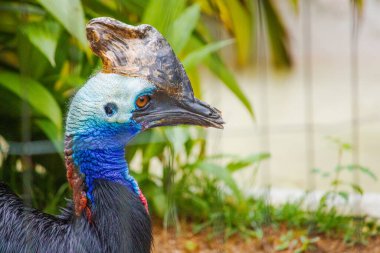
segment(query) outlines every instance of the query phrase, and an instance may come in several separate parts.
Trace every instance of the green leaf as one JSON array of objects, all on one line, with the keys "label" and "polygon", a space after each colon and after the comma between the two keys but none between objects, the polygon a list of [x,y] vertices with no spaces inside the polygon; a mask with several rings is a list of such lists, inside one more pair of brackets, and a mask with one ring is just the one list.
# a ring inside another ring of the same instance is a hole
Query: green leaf
[{"label": "green leaf", "polygon": [[167,37],[169,31],[171,26],[176,19],[181,13],[185,7],[185,0],[149,0],[149,4],[146,8],[142,19],[142,23],[150,24],[163,34],[164,37]]},{"label": "green leaf", "polygon": [[[44,12],[40,7],[35,5],[35,4],[25,2],[9,1],[1,1],[0,4],[0,11],[3,13],[1,14],[8,13],[16,14],[15,17],[16,18],[26,13],[31,16],[35,15],[39,15],[41,16],[45,14],[45,10]],[[0,30],[2,29],[5,27],[1,27]],[[7,22],[3,23],[6,24]]]},{"label": "green leaf", "polygon": [[348,202],[349,196],[349,194],[347,192],[339,191],[338,194],[340,196],[347,202]]},{"label": "green leaf", "polygon": [[342,143],[341,146],[342,149],[345,150],[352,150],[352,145],[348,143]]},{"label": "green leaf", "polygon": [[339,172],[345,169],[346,167],[341,165],[337,165],[335,168],[335,172]]},{"label": "green leaf", "polygon": [[265,19],[271,51],[271,56],[273,65],[278,68],[287,67],[292,67],[292,58],[290,53],[289,44],[289,38],[286,29],[279,13],[272,1],[260,0],[262,4],[264,14],[263,16]]},{"label": "green leaf", "polygon": [[130,145],[144,145],[154,143],[165,143],[166,141],[165,137],[162,132],[162,129],[158,128],[157,128],[150,131],[144,132],[139,135],[134,139],[131,141]]},{"label": "green leaf", "polygon": [[211,222],[209,221],[206,222],[198,224],[194,224],[192,227],[192,231],[194,234],[198,234],[199,233],[203,230],[209,226],[210,226]]},{"label": "green leaf", "polygon": [[276,246],[275,249],[275,251],[282,251],[288,249],[290,242],[288,241],[286,241],[282,243],[281,244]]},{"label": "green leaf", "polygon": [[188,240],[186,240],[185,243],[185,250],[188,252],[195,252],[198,246],[198,244],[194,241],[190,239]]},{"label": "green leaf", "polygon": [[16,37],[18,41],[17,51],[18,57],[19,62],[18,71],[23,77],[27,77],[31,79],[38,80],[46,75],[46,71],[50,64],[47,58],[41,53],[39,49],[38,49],[30,42],[25,33],[24,34],[21,30],[17,33]]},{"label": "green leaf", "polygon": [[315,243],[319,241],[321,239],[318,237],[314,237],[310,239],[309,240],[310,243]]},{"label": "green leaf", "polygon": [[363,11],[364,4],[364,0],[353,0],[351,1],[350,1],[353,6],[355,11],[360,15],[362,15]]},{"label": "green leaf", "polygon": [[248,166],[256,163],[260,163],[262,161],[270,158],[270,154],[268,153],[261,153],[257,154],[251,155],[242,159],[234,159],[232,162],[228,163],[227,168],[230,170],[228,171],[234,172],[242,169]]},{"label": "green leaf", "polygon": [[187,71],[190,70],[199,64],[208,57],[212,53],[217,51],[224,47],[233,43],[233,40],[223,40],[225,41],[220,41],[208,44],[196,50],[195,50],[188,54],[182,62],[183,65]]},{"label": "green leaf", "polygon": [[174,128],[165,128],[164,130],[165,136],[168,140],[172,148],[173,148],[176,153],[183,151],[184,151],[186,141],[190,139],[191,137],[188,128],[182,128],[176,127]]},{"label": "green leaf", "polygon": [[370,177],[374,180],[376,181],[377,179],[377,177],[369,168],[361,166],[358,166],[360,171],[364,174]]},{"label": "green leaf", "polygon": [[145,164],[149,163],[152,158],[162,153],[166,145],[166,142],[164,137],[161,131],[151,131],[149,135],[149,139],[146,143],[146,144],[143,148],[143,164]]},{"label": "green leaf", "polygon": [[338,180],[340,179],[336,179],[332,181],[331,184],[333,186],[338,186],[344,183],[342,182],[344,181]]},{"label": "green leaf", "polygon": [[219,165],[207,162],[201,162],[197,164],[196,163],[196,167],[220,180],[231,189],[236,196],[240,197],[241,193],[235,181],[232,176],[232,175],[225,167],[219,166]]},{"label": "green leaf", "polygon": [[255,227],[255,235],[258,239],[262,240],[264,236],[264,232],[262,228],[261,227],[257,227],[256,229]]},{"label": "green leaf", "polygon": [[86,49],[87,43],[85,32],[85,21],[83,9],[82,5],[80,0],[37,0],[48,12],[58,20],[71,35],[78,39],[78,40]]},{"label": "green leaf", "polygon": [[361,166],[362,165],[358,165],[352,164],[354,165],[349,165],[345,167],[350,171],[358,170],[359,171],[363,174],[368,176],[374,180],[376,181],[377,179],[377,177],[369,168]]},{"label": "green leaf", "polygon": [[175,53],[179,54],[185,46],[194,30],[198,22],[200,14],[200,9],[199,5],[195,4],[186,9],[174,22],[170,29],[169,33],[167,38]]},{"label": "green leaf", "polygon": [[50,93],[43,85],[36,81],[19,75],[11,72],[3,71],[5,72],[0,72],[0,85],[12,92],[21,98],[27,101],[35,110],[51,120],[57,129],[57,132],[61,131],[62,127],[62,115],[61,110],[53,96]]},{"label": "green leaf", "polygon": [[[139,16],[142,16],[143,12],[147,5],[149,1],[143,0],[121,0],[121,2],[126,8],[129,12]],[[92,2],[95,2],[93,1],[89,0]]]},{"label": "green leaf", "polygon": [[159,217],[163,218],[168,208],[168,201],[167,197],[164,193],[160,192],[157,192],[153,197],[152,202],[154,210],[155,208],[155,212]]},{"label": "green leaf", "polygon": [[191,208],[195,208],[195,210],[199,213],[206,214],[210,212],[210,210],[209,203],[203,198],[196,195],[192,195],[191,198],[191,202],[188,204],[191,204]]},{"label": "green leaf", "polygon": [[355,192],[361,195],[365,194],[364,193],[364,192],[361,186],[357,184],[352,183],[351,186],[351,187],[354,191]]},{"label": "green leaf", "polygon": [[33,23],[29,23],[23,26],[22,29],[23,32],[32,44],[49,60],[50,63],[54,68],[55,64],[55,53],[59,36],[60,35],[61,27],[57,23],[50,21],[44,21],[46,22]]},{"label": "green leaf", "polygon": [[53,144],[55,147],[58,153],[63,157],[63,152],[62,154],[63,148],[63,135],[62,131],[59,131],[56,126],[52,123],[52,121],[44,119],[39,119],[35,121],[36,125],[42,130]]},{"label": "green leaf", "polygon": [[297,14],[299,13],[299,0],[289,0],[292,7]]},{"label": "green leaf", "polygon": [[325,178],[326,178],[330,176],[330,173],[328,172],[324,172],[320,175]]},{"label": "green leaf", "polygon": [[341,140],[341,139],[334,137],[330,136],[329,135],[326,139],[331,142],[337,145],[339,149],[340,149],[344,151],[348,151],[352,150],[352,145]]},{"label": "green leaf", "polygon": [[245,107],[253,118],[254,118],[254,112],[252,107],[247,97],[243,92],[240,87],[232,72],[227,68],[219,58],[215,57],[211,57],[206,60],[207,65],[210,69],[233,93]]},{"label": "green leaf", "polygon": [[68,183],[64,183],[59,187],[57,192],[54,195],[54,196],[48,204],[44,209],[44,212],[50,213],[54,213],[56,210],[59,203],[63,198],[65,194],[68,190]]},{"label": "green leaf", "polygon": [[197,69],[193,69],[188,71],[187,70],[187,74],[190,80],[193,90],[195,97],[202,99],[202,93],[201,86],[200,75]]},{"label": "green leaf", "polygon": [[246,9],[240,1],[232,0],[225,0],[226,6],[228,9],[231,17],[234,35],[235,33],[237,52],[238,61],[240,65],[244,65],[248,63],[250,55],[252,44],[252,32],[251,19],[249,14]]}]

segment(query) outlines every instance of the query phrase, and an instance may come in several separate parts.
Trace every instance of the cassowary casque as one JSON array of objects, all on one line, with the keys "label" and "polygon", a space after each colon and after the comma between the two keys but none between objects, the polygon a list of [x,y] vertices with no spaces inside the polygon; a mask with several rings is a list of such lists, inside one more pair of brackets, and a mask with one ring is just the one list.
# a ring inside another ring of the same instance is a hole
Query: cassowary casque
[{"label": "cassowary casque", "polygon": [[129,174],[129,170],[125,157],[124,147],[134,137],[141,132],[154,127],[183,124],[222,128],[223,121],[218,110],[195,98],[188,78],[182,66],[168,43],[156,29],[149,25],[131,26],[110,18],[97,18],[90,21],[87,27],[87,37],[94,53],[102,59],[104,69],[92,76],[76,94],[71,102],[66,122],[65,145],[65,157],[68,181],[73,191],[73,199],[59,216],[53,216],[27,206],[4,184],[0,183],[0,252],[133,252],[151,252],[152,243],[151,224],[146,200],[134,178]]}]

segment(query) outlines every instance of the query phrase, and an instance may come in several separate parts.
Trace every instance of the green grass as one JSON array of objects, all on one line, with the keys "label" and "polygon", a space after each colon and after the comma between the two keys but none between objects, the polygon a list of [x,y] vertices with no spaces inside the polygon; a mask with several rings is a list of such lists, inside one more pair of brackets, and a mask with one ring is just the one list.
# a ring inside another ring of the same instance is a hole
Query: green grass
[{"label": "green grass", "polygon": [[[369,169],[359,165],[345,165],[341,163],[342,154],[351,150],[350,145],[333,140],[337,143],[338,155],[338,163],[331,171],[314,170],[309,173],[322,176],[326,180],[330,180],[330,187],[318,202],[316,208],[309,210],[305,202],[310,193],[306,192],[299,200],[279,205],[270,204],[265,197],[246,196],[240,189],[234,179],[234,173],[241,170],[251,170],[255,172],[259,167],[261,162],[269,158],[269,154],[257,154],[242,158],[234,156],[223,156],[205,157],[191,163],[181,164],[177,158],[173,157],[177,162],[172,163],[164,169],[171,179],[169,184],[155,202],[166,200],[166,205],[161,209],[163,213],[155,213],[160,217],[166,217],[163,221],[173,224],[180,219],[190,220],[194,225],[194,232],[199,232],[205,229],[212,228],[213,234],[223,234],[227,238],[233,235],[238,234],[244,237],[249,236],[261,237],[265,227],[278,227],[285,225],[289,230],[306,231],[301,236],[291,239],[298,240],[299,245],[304,245],[304,249],[300,248],[301,252],[306,248],[311,247],[316,242],[315,238],[321,235],[343,239],[348,244],[365,244],[368,238],[380,234],[380,225],[378,220],[362,215],[344,215],[351,210],[347,200],[350,194],[364,194],[362,187],[351,182],[346,182],[340,179],[343,173],[352,173],[356,171],[375,180],[376,176]],[[339,199],[346,204],[339,209],[331,203]],[[156,191],[165,184],[165,180],[158,184]],[[153,196],[151,202],[155,203],[153,192],[147,196]],[[168,216],[166,212],[171,212]]]}]

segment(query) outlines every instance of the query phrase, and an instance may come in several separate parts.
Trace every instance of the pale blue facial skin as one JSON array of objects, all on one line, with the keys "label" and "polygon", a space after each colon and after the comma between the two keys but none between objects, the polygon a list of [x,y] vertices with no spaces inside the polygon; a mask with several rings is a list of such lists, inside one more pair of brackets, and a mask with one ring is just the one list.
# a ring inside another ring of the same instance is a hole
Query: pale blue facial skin
[{"label": "pale blue facial skin", "polygon": [[[71,136],[73,139],[73,158],[75,166],[85,175],[87,187],[88,187],[87,196],[92,202],[92,188],[94,179],[104,179],[120,183],[125,185],[138,194],[139,194],[139,189],[135,180],[129,175],[128,166],[125,160],[124,146],[141,131],[141,126],[132,119],[132,113],[139,108],[134,104],[140,96],[152,94],[157,87],[145,80],[138,78],[133,78],[114,74],[98,73],[90,79],[77,93],[71,103],[67,118],[66,127],[66,136]],[[111,103],[116,105],[116,109],[112,115],[106,113],[105,106]]]},{"label": "pale blue facial skin", "polygon": [[[95,119],[110,123],[125,123],[131,120],[132,112],[137,109],[135,102],[138,97],[146,94],[150,94],[155,90],[155,86],[144,79],[127,77],[115,74],[98,73],[90,79],[88,81],[77,93],[71,103],[67,119],[66,128],[66,135],[71,135],[88,130],[85,126],[88,119]],[[115,103],[118,107],[118,112],[114,115],[110,117],[105,114],[104,106],[108,103]]]}]

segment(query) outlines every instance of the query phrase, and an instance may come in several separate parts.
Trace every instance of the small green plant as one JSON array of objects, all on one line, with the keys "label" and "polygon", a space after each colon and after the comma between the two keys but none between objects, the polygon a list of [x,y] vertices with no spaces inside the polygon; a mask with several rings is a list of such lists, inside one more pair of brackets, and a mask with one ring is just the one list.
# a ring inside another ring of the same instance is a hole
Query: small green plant
[{"label": "small green plant", "polygon": [[283,234],[280,238],[280,244],[276,246],[275,247],[275,251],[291,250],[292,252],[296,253],[300,253],[307,252],[311,250],[315,249],[315,244],[319,241],[319,237],[316,237],[310,238],[304,233],[299,234],[301,235],[296,235],[293,231],[292,229],[285,234]]},{"label": "small green plant", "polygon": [[365,193],[361,185],[348,181],[342,180],[342,173],[359,173],[375,180],[377,180],[376,176],[369,168],[356,164],[343,164],[342,160],[344,153],[352,151],[352,146],[336,138],[331,138],[330,136],[329,140],[337,145],[338,149],[338,161],[334,171],[323,171],[319,169],[313,169],[313,173],[318,174],[324,178],[330,179],[330,186],[329,190],[325,192],[319,202],[318,207],[315,213],[313,224],[318,232],[322,232],[331,235],[338,231],[343,232],[345,242],[350,243],[365,243],[365,239],[367,238],[367,234],[363,232],[366,225],[366,217],[362,215],[352,216],[343,216],[341,213],[346,210],[337,209],[336,205],[337,201],[342,200],[344,201],[344,208],[348,208],[350,194],[355,194],[361,196]]},{"label": "small green plant", "polygon": [[[363,188],[359,185],[343,179],[342,173],[352,173],[356,171],[369,177],[375,180],[377,179],[374,173],[369,169],[360,165],[354,165],[350,164],[346,165],[342,163],[343,154],[352,151],[352,146],[335,138],[328,138],[338,146],[338,162],[335,168],[331,171],[323,171],[320,169],[313,169],[313,173],[317,174],[324,178],[330,180],[330,187],[323,195],[320,200],[316,209],[305,210],[305,200],[310,194],[305,192],[305,196],[296,201],[286,203],[277,207],[273,208],[272,224],[277,225],[284,224],[289,228],[297,230],[302,229],[307,229],[307,235],[312,237],[316,235],[321,234],[333,237],[342,238],[348,245],[359,244],[365,245],[369,237],[379,235],[380,228],[378,219],[368,217],[364,215],[346,215],[350,212],[349,199],[351,194],[355,194],[360,196],[364,194]],[[291,245],[291,240],[286,240],[290,235],[282,237],[284,242],[278,245],[283,247]],[[259,208],[256,212],[262,213],[265,211]],[[339,207],[336,203],[340,203]]]},{"label": "small green plant", "polygon": [[277,251],[281,251],[289,249],[290,250],[294,249],[297,245],[298,243],[297,239],[294,238],[294,234],[292,230],[290,230],[285,234],[281,235],[280,240],[280,244],[275,247],[276,252]]},{"label": "small green plant", "polygon": [[297,248],[294,253],[308,252],[306,251],[311,250],[315,249],[315,244],[319,241],[319,237],[316,237],[310,238],[305,235],[302,235],[299,239],[300,243],[300,247]]}]

